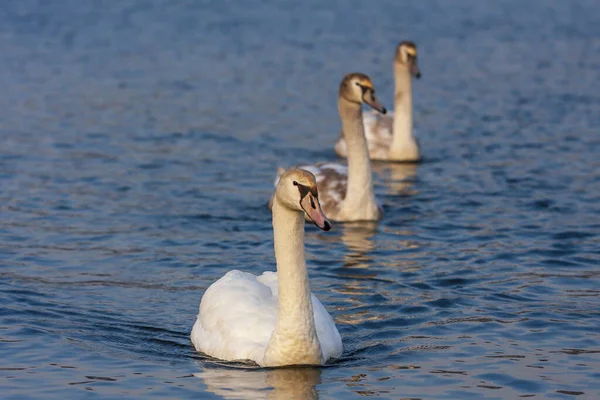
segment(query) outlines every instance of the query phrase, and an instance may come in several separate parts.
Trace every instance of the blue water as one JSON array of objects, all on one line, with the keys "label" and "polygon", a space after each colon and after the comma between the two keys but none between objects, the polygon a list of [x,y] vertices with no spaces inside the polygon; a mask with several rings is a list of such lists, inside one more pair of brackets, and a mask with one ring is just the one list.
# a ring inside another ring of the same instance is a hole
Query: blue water
[{"label": "blue water", "polygon": [[[365,397],[437,399],[600,398],[600,4],[596,1],[451,1],[147,1],[13,0],[0,3],[0,387],[3,398],[201,398],[356,399]],[[417,42],[422,79],[414,83],[415,124],[426,158],[420,166],[375,164],[377,194],[384,205],[385,217],[378,225],[337,225],[328,233],[307,226],[307,251],[312,289],[334,317],[346,347],[342,359],[324,368],[265,370],[212,360],[195,352],[188,339],[203,291],[217,278],[234,268],[256,273],[274,268],[270,214],[265,207],[277,166],[336,159],[332,147],[339,130],[336,101],[338,83],[345,72],[360,71],[371,75],[383,105],[393,107],[392,55],[396,42],[407,39]]]}]

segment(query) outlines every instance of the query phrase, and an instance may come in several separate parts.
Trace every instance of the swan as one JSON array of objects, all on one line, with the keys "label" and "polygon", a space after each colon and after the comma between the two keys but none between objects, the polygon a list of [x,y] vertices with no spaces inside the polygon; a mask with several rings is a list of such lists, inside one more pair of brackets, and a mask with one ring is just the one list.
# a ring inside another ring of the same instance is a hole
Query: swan
[{"label": "swan", "polygon": [[[315,175],[320,196],[320,202],[324,212],[329,219],[337,221],[368,221],[379,220],[382,215],[382,210],[376,200],[374,193],[371,168],[362,118],[361,104],[365,103],[384,115],[387,110],[377,100],[371,79],[367,75],[360,73],[352,73],[345,76],[339,85],[338,108],[342,123],[344,135],[348,144],[348,153],[347,166],[335,163],[321,163],[313,165],[303,165],[296,167],[309,171]],[[275,182],[276,186],[284,169],[279,168]],[[272,196],[269,206],[274,201]]]},{"label": "swan", "polygon": [[[375,160],[403,162],[418,162],[421,158],[421,153],[418,141],[413,134],[412,105],[412,88],[411,75],[418,79],[421,75],[417,62],[417,49],[415,43],[408,41],[402,41],[396,48],[394,63],[395,93],[394,114],[382,115],[375,112],[363,112],[363,117],[370,159]],[[335,152],[342,157],[347,157],[348,149],[346,140],[342,132],[335,146]]]},{"label": "swan", "polygon": [[277,272],[265,272],[259,276],[235,270],[230,271],[208,288],[201,299],[198,316],[191,333],[191,340],[196,350],[218,359],[229,360],[251,360],[263,367],[271,367],[306,364],[311,365],[323,365],[327,360],[340,357],[343,351],[341,338],[332,318],[321,303],[310,291],[304,252],[304,213],[322,230],[327,231],[332,227],[320,207],[316,179],[310,172],[292,168],[282,175],[277,186],[272,209],[275,253]]}]

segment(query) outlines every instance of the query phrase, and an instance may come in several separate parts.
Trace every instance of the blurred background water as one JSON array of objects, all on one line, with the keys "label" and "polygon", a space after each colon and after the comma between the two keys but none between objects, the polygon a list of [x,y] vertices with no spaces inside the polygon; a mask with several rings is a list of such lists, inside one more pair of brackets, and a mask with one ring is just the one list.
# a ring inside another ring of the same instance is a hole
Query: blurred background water
[{"label": "blurred background water", "polygon": [[[419,398],[462,399],[501,398],[598,398],[600,394],[600,2],[593,0],[418,1],[157,1],[5,0],[0,5],[0,383],[3,398],[84,398],[90,396],[161,398]],[[188,339],[204,289],[228,270],[236,268],[255,273],[274,269],[270,214],[265,207],[277,166],[336,159],[332,147],[339,130],[336,102],[338,82],[346,72],[360,71],[370,75],[384,105],[393,107],[392,57],[395,45],[403,39],[417,42],[423,79],[414,83],[415,122],[426,159],[420,166],[375,164],[377,194],[384,204],[385,218],[378,224],[340,225],[327,234],[307,226],[307,245],[312,289],[334,317],[346,347],[343,358],[324,368],[265,370],[212,360],[195,352]]]}]

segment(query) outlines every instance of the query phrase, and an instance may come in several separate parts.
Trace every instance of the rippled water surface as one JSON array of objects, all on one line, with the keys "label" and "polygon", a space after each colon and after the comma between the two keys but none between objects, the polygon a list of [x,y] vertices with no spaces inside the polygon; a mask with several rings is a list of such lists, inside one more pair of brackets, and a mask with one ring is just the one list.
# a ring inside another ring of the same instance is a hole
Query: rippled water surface
[{"label": "rippled water surface", "polygon": [[[600,395],[600,7],[598,1],[429,1],[213,1],[14,1],[0,4],[0,386],[4,398],[81,398],[91,396],[181,398],[422,398],[467,399],[532,397],[597,399]],[[188,338],[203,291],[217,278],[234,268],[256,273],[274,269],[270,214],[265,207],[277,166],[334,159],[333,146],[339,127],[336,104],[338,80],[349,71],[369,73],[385,106],[393,105],[391,60],[396,42],[410,38],[418,44],[423,79],[414,83],[415,124],[426,158],[419,166],[375,164],[376,191],[384,205],[385,219],[374,225],[336,225],[329,233],[306,227],[311,288],[334,317],[346,347],[342,359],[324,368],[265,370],[208,359],[194,351]]]}]

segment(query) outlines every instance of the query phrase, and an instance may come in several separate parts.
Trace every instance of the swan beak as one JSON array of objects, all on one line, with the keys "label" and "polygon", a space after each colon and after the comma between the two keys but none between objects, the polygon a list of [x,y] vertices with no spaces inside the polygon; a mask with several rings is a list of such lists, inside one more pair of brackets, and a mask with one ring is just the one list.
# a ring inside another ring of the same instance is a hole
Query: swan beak
[{"label": "swan beak", "polygon": [[375,95],[373,91],[368,91],[364,94],[363,99],[363,101],[377,111],[383,114],[386,114],[387,112],[386,108],[379,102]]},{"label": "swan beak", "polygon": [[418,79],[421,77],[421,73],[419,68],[415,60],[410,66],[410,72],[414,77]]},{"label": "swan beak", "polygon": [[302,208],[313,222],[316,226],[325,231],[329,231],[331,229],[331,225],[327,218],[324,214],[317,198],[313,197],[313,195],[309,193],[301,199],[300,204]]}]

